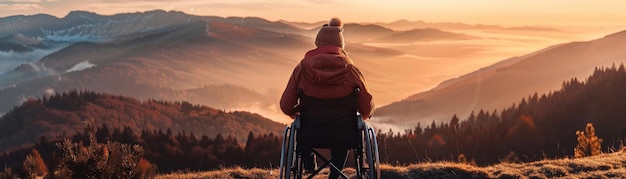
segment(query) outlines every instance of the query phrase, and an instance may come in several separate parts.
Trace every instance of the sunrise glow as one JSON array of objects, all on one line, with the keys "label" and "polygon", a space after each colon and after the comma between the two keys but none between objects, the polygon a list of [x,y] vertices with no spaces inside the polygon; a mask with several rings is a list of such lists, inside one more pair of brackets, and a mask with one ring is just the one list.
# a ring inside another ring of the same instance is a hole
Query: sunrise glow
[{"label": "sunrise glow", "polygon": [[311,22],[327,19],[332,16],[339,16],[349,21],[360,22],[390,22],[402,19],[417,21],[421,20],[429,22],[459,22],[479,24],[518,25],[602,25],[609,26],[620,25],[626,21],[626,11],[622,11],[626,5],[626,1],[612,0],[587,1],[555,0],[550,1],[532,0],[527,1],[457,0],[434,1],[430,0],[391,0],[387,1],[371,0],[351,0],[347,1],[329,0],[301,0],[297,1],[279,0],[215,0],[211,1],[197,0],[176,1],[156,0],[122,1],[90,0],[85,1],[71,0],[0,0],[0,16],[24,15],[44,13],[62,17],[72,10],[84,10],[102,14],[110,14],[130,12],[140,12],[157,9],[183,11],[187,13],[198,15],[233,16],[257,16],[272,20],[282,20]]}]

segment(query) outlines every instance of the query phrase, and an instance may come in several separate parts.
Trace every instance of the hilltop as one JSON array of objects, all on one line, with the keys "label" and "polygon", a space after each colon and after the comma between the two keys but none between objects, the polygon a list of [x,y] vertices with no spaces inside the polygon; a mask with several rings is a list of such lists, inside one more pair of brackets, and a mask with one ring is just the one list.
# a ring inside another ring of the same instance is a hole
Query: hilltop
[{"label": "hilltop", "polygon": [[185,102],[174,102],[158,100],[150,100],[142,101],[135,98],[85,91],[73,91],[46,96],[41,99],[31,99],[16,107],[0,118],[0,152],[8,149],[33,143],[43,137],[49,140],[53,140],[60,137],[72,135],[82,130],[82,121],[92,118],[97,119],[97,126],[107,125],[112,128],[129,128],[137,134],[143,130],[171,130],[174,134],[182,131],[199,135],[215,136],[219,134],[226,136],[231,136],[241,142],[245,142],[249,131],[262,134],[271,133],[279,134],[284,128],[284,124],[274,122],[257,114],[236,111],[228,112]]},{"label": "hilltop", "polygon": [[[525,163],[502,163],[484,167],[479,167],[467,164],[448,162],[424,163],[415,164],[404,166],[382,165],[381,170],[382,178],[389,179],[422,178],[612,178],[626,176],[626,154],[623,150],[617,152],[582,158],[549,159],[540,161]],[[209,178],[218,179],[247,178],[253,179],[258,178],[274,178],[278,173],[278,169],[269,170],[257,169],[230,168],[217,171],[212,171],[192,173],[176,174],[166,174],[158,176],[159,179]],[[346,169],[347,173],[354,172],[353,169]],[[315,178],[321,178],[326,177],[325,174]],[[322,172],[327,173],[327,170]]]}]

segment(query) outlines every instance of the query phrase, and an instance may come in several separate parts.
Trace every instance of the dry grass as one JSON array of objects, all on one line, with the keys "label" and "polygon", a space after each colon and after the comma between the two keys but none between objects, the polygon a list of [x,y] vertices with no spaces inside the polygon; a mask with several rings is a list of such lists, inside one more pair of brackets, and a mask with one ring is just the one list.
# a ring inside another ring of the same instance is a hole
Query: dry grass
[{"label": "dry grass", "polygon": [[528,163],[512,164],[508,164],[504,163],[484,168],[490,172],[492,178],[621,178],[626,177],[626,152],[624,151],[582,158],[546,160]]},{"label": "dry grass", "polygon": [[[244,169],[240,167],[233,168],[229,168],[215,171],[211,171],[192,173],[176,173],[160,175],[155,178],[158,179],[243,179],[241,178],[250,179],[259,179],[278,178],[279,170],[277,169],[271,169],[273,170],[256,168],[250,169]],[[324,169],[317,175],[312,179],[319,179],[328,178],[329,171],[328,169]],[[350,176],[352,176],[355,174],[355,170],[351,168],[348,168],[343,171]]]},{"label": "dry grass", "polygon": [[[583,158],[569,158],[537,161],[528,163],[503,163],[485,167],[478,167],[466,164],[448,162],[426,163],[415,164],[407,166],[402,166],[382,165],[381,170],[382,178],[387,179],[433,178],[519,178],[521,179],[530,178],[626,178],[626,151],[618,152]],[[256,179],[277,178],[278,170],[230,168],[225,170],[204,172],[180,174],[169,174],[161,175],[156,178],[162,178],[185,179],[189,178],[216,179],[228,179],[241,178]],[[323,170],[321,175],[314,178],[326,178],[329,170]],[[354,169],[345,169],[346,173],[354,176]]]},{"label": "dry grass", "polygon": [[238,167],[233,168],[228,168],[220,170],[192,173],[176,173],[160,175],[155,178],[158,179],[239,179],[243,178],[254,179],[277,178],[279,173],[278,169],[269,170],[256,168],[250,169],[245,169]]}]

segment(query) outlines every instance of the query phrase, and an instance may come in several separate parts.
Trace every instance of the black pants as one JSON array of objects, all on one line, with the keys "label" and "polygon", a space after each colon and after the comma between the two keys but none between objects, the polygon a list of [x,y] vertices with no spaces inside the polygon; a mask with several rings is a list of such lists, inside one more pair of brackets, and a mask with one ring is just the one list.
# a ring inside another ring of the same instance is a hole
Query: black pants
[{"label": "black pants", "polygon": [[[332,149],[331,150],[331,157],[330,162],[340,170],[342,170],[344,167],[347,157],[349,151],[348,149],[340,148],[334,148]],[[315,155],[313,153],[311,148],[303,148],[302,151],[302,156],[303,168],[308,171],[315,170],[317,164],[316,163]],[[329,179],[336,179],[340,176],[339,172],[336,171],[332,169],[330,169]]]}]

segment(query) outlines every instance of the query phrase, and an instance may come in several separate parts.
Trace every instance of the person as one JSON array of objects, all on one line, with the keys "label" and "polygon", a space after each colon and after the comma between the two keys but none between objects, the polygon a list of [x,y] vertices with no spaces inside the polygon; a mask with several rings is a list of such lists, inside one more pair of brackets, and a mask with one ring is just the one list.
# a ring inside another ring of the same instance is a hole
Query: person
[{"label": "person", "polygon": [[[334,99],[344,97],[351,94],[356,86],[360,89],[358,96],[358,111],[364,120],[370,118],[372,114],[374,106],[371,93],[368,91],[367,84],[361,72],[354,64],[352,60],[344,50],[345,43],[343,36],[343,24],[340,19],[335,17],[330,20],[328,24],[324,24],[318,32],[315,41],[316,48],[307,52],[302,60],[295,68],[282,95],[280,102],[280,106],[282,111],[293,119],[297,115],[298,109],[298,89],[308,96],[320,99]],[[346,149],[331,149],[331,162],[341,170],[344,167],[348,150]],[[309,172],[315,168],[315,159],[310,149],[302,149],[304,168]],[[332,169],[329,178],[337,179],[339,174]]]}]

